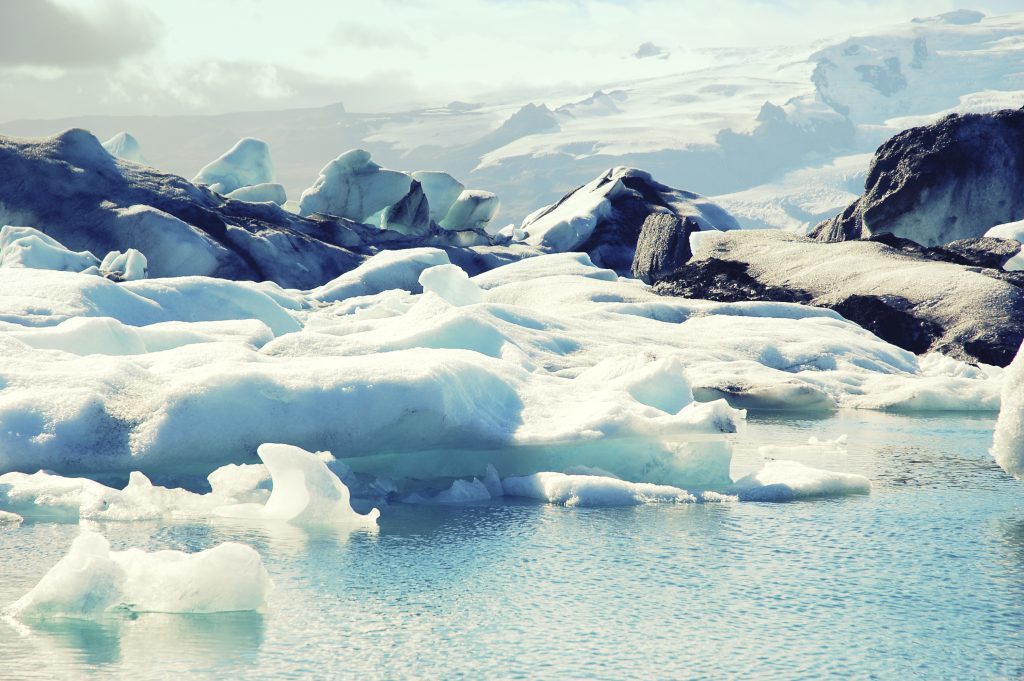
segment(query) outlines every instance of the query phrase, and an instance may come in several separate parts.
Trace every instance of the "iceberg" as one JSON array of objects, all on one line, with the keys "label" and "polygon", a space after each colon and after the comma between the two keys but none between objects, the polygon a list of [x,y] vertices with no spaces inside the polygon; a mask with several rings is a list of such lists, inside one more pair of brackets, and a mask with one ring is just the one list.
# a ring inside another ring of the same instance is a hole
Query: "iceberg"
[{"label": "iceberg", "polygon": [[400,201],[409,191],[413,180],[408,174],[385,169],[373,162],[369,153],[360,149],[353,149],[339,156],[323,168],[314,184],[303,192],[299,200],[300,215],[306,216],[315,213],[338,216],[365,223],[369,217],[387,207]]},{"label": "iceberg", "polygon": [[421,189],[427,200],[429,207],[429,219],[436,223],[440,223],[448,213],[452,206],[462,193],[465,188],[463,184],[447,173],[439,171],[415,171],[411,175],[414,180],[420,183]]},{"label": "iceberg", "polygon": [[1002,403],[997,423],[995,429],[992,453],[999,466],[1008,473],[1018,478],[1024,478],[1024,344],[1003,376]]},{"label": "iceberg", "polygon": [[257,449],[263,465],[227,465],[212,472],[208,477],[212,492],[205,494],[154,485],[142,472],[133,471],[125,488],[118,490],[87,478],[68,478],[42,471],[31,474],[12,472],[0,475],[0,505],[36,519],[130,521],[170,518],[194,520],[222,517],[262,520],[279,520],[301,525],[320,525],[375,526],[379,512],[375,509],[365,515],[356,513],[349,505],[349,490],[327,463],[335,460],[327,452],[313,454],[289,445],[264,444]]},{"label": "iceberg", "polygon": [[230,149],[221,156],[203,167],[193,179],[193,184],[204,184],[209,186],[212,191],[226,195],[242,188],[274,182],[274,172],[267,143],[258,139],[246,137],[240,140]]},{"label": "iceberg", "polygon": [[490,192],[479,190],[464,190],[454,202],[448,212],[439,224],[441,228],[450,231],[466,231],[470,230],[485,231],[497,214],[500,206],[500,202],[497,196]]},{"label": "iceberg", "polygon": [[224,543],[210,549],[191,554],[168,550],[148,553],[138,549],[112,551],[109,542],[100,533],[85,531],[74,540],[67,555],[45,574],[38,584],[9,608],[11,614],[24,619],[38,619],[59,617],[96,618],[116,608],[124,608],[133,612],[208,613],[258,610],[265,607],[272,583],[258,553],[249,546],[236,543]]}]

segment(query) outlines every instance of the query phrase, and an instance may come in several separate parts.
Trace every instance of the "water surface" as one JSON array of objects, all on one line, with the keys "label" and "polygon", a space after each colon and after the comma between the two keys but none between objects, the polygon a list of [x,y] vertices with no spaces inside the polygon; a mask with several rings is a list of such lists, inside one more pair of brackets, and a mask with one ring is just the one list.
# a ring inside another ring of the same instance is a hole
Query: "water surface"
[{"label": "water surface", "polygon": [[[963,414],[916,418],[845,412],[821,418],[751,415],[749,426],[736,437],[734,477],[759,467],[758,444],[801,444],[810,436],[850,435],[848,454],[801,459],[811,465],[866,474],[875,483],[872,495],[780,504],[740,503],[589,509],[510,501],[463,507],[386,506],[377,532],[321,533],[279,526],[268,528],[222,521],[208,524],[110,523],[98,526],[116,548],[200,550],[226,540],[250,543],[260,551],[276,585],[268,612],[196,616],[153,614],[113,615],[99,622],[63,620],[31,625],[0,619],[0,678],[160,678],[179,673],[195,678],[422,677],[589,678],[700,678],[744,676],[762,678],[1014,678],[1024,675],[1024,487],[1001,473],[987,453],[994,419]],[[65,552],[79,525],[28,522],[19,529],[0,530],[0,605],[16,600]]]}]

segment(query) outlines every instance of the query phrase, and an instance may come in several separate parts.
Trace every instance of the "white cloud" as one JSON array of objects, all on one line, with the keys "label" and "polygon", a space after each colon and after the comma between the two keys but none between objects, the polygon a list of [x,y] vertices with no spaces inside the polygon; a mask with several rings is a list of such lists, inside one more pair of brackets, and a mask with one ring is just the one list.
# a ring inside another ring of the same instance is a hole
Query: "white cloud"
[{"label": "white cloud", "polygon": [[[66,116],[93,113],[215,113],[233,110],[315,106],[341,100],[352,110],[371,111],[476,99],[489,93],[581,91],[632,78],[662,75],[700,66],[713,58],[701,48],[806,43],[828,37],[865,31],[954,8],[953,0],[822,0],[813,4],[786,0],[562,0],[445,0],[380,0],[371,4],[352,0],[228,1],[211,3],[206,0],[78,0],[72,5],[41,0],[41,6],[53,7],[95,29],[91,36],[106,35],[112,44],[101,47],[83,38],[66,50],[48,53],[64,25],[60,21],[25,24],[17,47],[0,47],[0,78],[0,110],[5,118]],[[13,58],[20,64],[76,65],[76,76],[39,79],[7,67]],[[634,59],[642,42],[661,49],[660,58]],[[73,49],[88,48],[90,57],[73,60]]]}]

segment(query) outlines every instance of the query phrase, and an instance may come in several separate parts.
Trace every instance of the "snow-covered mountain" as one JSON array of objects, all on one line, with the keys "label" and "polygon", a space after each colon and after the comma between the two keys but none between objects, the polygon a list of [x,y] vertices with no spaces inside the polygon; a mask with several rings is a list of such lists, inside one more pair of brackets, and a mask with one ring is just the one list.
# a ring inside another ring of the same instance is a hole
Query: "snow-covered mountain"
[{"label": "snow-covered mountain", "polygon": [[870,151],[892,134],[952,111],[982,111],[1024,105],[1024,12],[995,17],[964,9],[873,33],[802,45],[710,51],[714,65],[645,80],[609,83],[576,92],[537,92],[527,99],[452,104],[408,112],[380,114],[349,112],[340,104],[321,108],[212,116],[82,117],[52,121],[16,121],[0,124],[0,133],[25,136],[48,135],[70,127],[85,127],[104,140],[126,130],[137,139],[149,164],[189,177],[245,136],[268,142],[279,181],[293,200],[314,183],[319,169],[348,148],[364,148],[385,166],[403,170],[444,169],[471,186],[496,192],[503,207],[495,225],[521,221],[527,214],[617,164],[642,167],[667,184],[714,197],[744,225],[804,229],[837,212],[859,194]]}]

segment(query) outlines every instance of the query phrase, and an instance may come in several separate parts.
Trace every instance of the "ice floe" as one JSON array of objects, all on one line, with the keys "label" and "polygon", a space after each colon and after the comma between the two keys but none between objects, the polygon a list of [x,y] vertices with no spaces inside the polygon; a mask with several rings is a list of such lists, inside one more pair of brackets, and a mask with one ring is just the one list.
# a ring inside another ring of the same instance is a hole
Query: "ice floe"
[{"label": "ice floe", "polygon": [[871,489],[871,482],[862,475],[816,469],[795,461],[779,460],[767,462],[762,469],[736,481],[733,488],[741,501],[787,501],[797,499],[833,496],[840,496],[869,493]]},{"label": "ice floe", "polygon": [[116,489],[84,477],[68,478],[44,471],[31,474],[12,472],[0,475],[0,507],[37,519],[120,521],[163,519],[193,520],[220,517],[267,521],[283,521],[298,525],[337,525],[374,527],[379,513],[376,509],[363,516],[351,508],[349,490],[328,465],[336,463],[334,457],[325,452],[314,454],[293,446],[267,443],[257,449],[263,464],[229,465],[216,469],[208,477],[212,492],[205,494],[155,485],[141,472],[133,471],[124,489]]},{"label": "ice floe", "polygon": [[691,493],[678,487],[645,483],[636,483],[605,476],[579,475],[554,472],[541,472],[527,476],[509,477],[502,481],[503,490],[507,496],[531,498],[569,507],[618,506],[638,505],[657,502],[694,503],[700,501],[730,501],[729,496],[713,492]]},{"label": "ice floe", "polygon": [[267,597],[273,587],[259,554],[251,547],[236,543],[226,543],[192,554],[169,550],[148,553],[138,549],[113,551],[105,536],[86,530],[74,540],[66,556],[45,574],[38,584],[9,608],[10,614],[27,619],[60,617],[96,618],[115,608],[124,608],[134,612],[207,613],[258,610],[265,607]]}]

